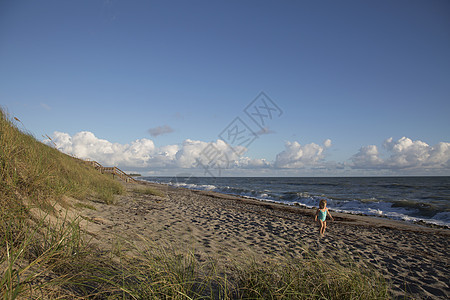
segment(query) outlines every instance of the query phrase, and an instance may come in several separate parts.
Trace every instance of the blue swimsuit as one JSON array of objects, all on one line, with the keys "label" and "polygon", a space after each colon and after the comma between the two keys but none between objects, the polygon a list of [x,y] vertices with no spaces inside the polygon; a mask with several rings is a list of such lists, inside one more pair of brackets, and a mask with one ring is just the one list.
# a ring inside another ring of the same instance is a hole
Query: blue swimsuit
[{"label": "blue swimsuit", "polygon": [[327,210],[323,211],[319,210],[318,215],[318,216],[321,221],[325,221],[326,220]]}]

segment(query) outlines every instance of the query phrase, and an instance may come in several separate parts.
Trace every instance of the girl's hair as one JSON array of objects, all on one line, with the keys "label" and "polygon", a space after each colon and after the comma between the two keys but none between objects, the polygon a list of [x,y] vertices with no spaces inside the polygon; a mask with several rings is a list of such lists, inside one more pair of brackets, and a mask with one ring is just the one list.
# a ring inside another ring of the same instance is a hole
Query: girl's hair
[{"label": "girl's hair", "polygon": [[320,200],[319,204],[319,208],[322,209],[324,208],[327,203],[328,202],[324,199],[323,199],[321,200]]}]

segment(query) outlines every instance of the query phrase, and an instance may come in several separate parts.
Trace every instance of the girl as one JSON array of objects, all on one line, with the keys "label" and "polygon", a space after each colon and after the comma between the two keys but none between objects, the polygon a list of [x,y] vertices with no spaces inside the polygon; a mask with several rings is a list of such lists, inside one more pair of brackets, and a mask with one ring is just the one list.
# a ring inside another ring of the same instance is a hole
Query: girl
[{"label": "girl", "polygon": [[315,216],[315,220],[316,222],[318,217],[319,218],[320,226],[320,235],[323,236],[324,236],[325,231],[326,227],[326,218],[327,214],[330,216],[331,220],[335,221],[334,220],[326,206],[328,204],[327,203],[325,199],[321,199],[319,205],[319,209],[317,209]]}]

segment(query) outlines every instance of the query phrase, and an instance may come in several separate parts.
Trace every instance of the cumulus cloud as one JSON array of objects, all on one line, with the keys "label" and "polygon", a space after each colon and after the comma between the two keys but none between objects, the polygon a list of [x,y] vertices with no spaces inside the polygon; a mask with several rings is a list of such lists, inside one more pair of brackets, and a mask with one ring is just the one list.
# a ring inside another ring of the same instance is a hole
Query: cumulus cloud
[{"label": "cumulus cloud", "polygon": [[285,150],[279,153],[276,157],[275,161],[274,166],[278,168],[301,168],[315,166],[319,166],[323,162],[324,156],[324,150],[331,146],[331,140],[327,139],[323,146],[313,143],[307,144],[303,146],[296,141],[292,142],[286,142],[285,146]]},{"label": "cumulus cloud", "polygon": [[[139,166],[146,166],[148,161],[155,152],[155,146],[152,140],[146,139],[139,139],[129,144],[113,143],[103,139],[97,138],[92,132],[85,131],[77,133],[71,137],[69,134],[60,132],[55,132],[52,139],[58,149],[65,153],[73,155],[82,159],[88,159],[95,160],[107,165],[122,165],[138,167]],[[49,141],[44,141],[48,144],[49,144]]]},{"label": "cumulus cloud", "polygon": [[379,152],[376,146],[374,145],[371,145],[367,146],[361,147],[358,153],[352,156],[353,168],[360,168],[364,169],[368,168],[369,169],[378,168],[383,165],[383,161],[379,156]]},{"label": "cumulus cloud", "polygon": [[153,137],[157,137],[157,136],[174,132],[174,129],[167,125],[163,125],[165,126],[160,126],[153,128],[152,128],[148,130],[149,134]]},{"label": "cumulus cloud", "polygon": [[137,167],[142,168],[148,167],[157,168],[198,168],[202,166],[207,166],[215,168],[226,168],[237,167],[242,164],[247,166],[261,164],[254,161],[240,161],[241,157],[236,154],[235,149],[241,153],[247,150],[243,147],[232,149],[224,141],[220,140],[208,143],[206,142],[187,139],[180,145],[168,145],[160,147],[155,147],[154,142],[148,139],[139,139],[127,144],[113,143],[97,137],[91,132],[83,131],[71,136],[68,133],[54,132],[52,140],[43,141],[49,145],[54,143],[59,150],[65,153],[84,159],[94,160],[109,166],[115,165],[116,166]]},{"label": "cumulus cloud", "polygon": [[431,146],[420,140],[414,141],[404,136],[395,142],[392,137],[383,142],[384,149],[389,153],[389,157],[383,159],[380,154],[377,147],[373,145],[362,147],[357,154],[353,155],[351,159],[351,167],[355,169],[391,169],[395,170],[404,169],[418,169],[422,168],[429,169],[446,169],[450,168],[450,143],[441,142],[434,146]]},{"label": "cumulus cloud", "polygon": [[236,162],[236,167],[248,169],[259,169],[268,168],[272,167],[272,163],[269,162],[265,159],[252,159],[248,157],[241,157]]},{"label": "cumulus cloud", "polygon": [[239,166],[239,162],[240,156],[236,153],[244,153],[247,149],[241,146],[236,146],[233,150],[225,141],[218,139],[217,141],[208,143],[201,141],[196,141],[188,139],[184,141],[180,151],[176,154],[176,158],[178,166],[183,168],[200,167],[220,168],[224,169]]},{"label": "cumulus cloud", "polygon": [[450,143],[441,142],[432,147],[421,140],[414,141],[406,137],[396,140],[390,138],[384,141],[381,152],[375,144],[361,147],[359,151],[350,158],[350,163],[338,163],[325,160],[326,150],[332,146],[331,140],[327,139],[321,145],[313,143],[302,145],[296,141],[285,143],[285,149],[276,155],[275,161],[271,161],[239,155],[248,150],[244,147],[231,148],[227,143],[220,139],[210,142],[187,139],[179,144],[156,147],[153,141],[145,138],[136,140],[125,144],[111,142],[97,137],[92,132],[84,131],[76,133],[72,136],[67,133],[59,132],[54,132],[52,138],[44,142],[51,146],[55,145],[62,152],[84,159],[95,160],[106,166],[118,166],[122,168],[138,168],[155,170],[162,169],[168,170],[181,169],[231,169],[237,172],[256,170],[261,172],[275,169],[296,172],[296,169],[334,171],[350,168],[356,170],[375,170],[376,172],[395,171],[415,172],[419,170],[450,170]]}]

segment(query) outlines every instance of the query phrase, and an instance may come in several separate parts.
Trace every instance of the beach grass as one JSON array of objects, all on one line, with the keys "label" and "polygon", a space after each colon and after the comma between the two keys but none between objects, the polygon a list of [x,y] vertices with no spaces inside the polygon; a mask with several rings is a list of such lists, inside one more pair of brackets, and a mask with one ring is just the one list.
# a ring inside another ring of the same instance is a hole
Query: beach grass
[{"label": "beach grass", "polygon": [[[82,199],[94,198],[109,204],[114,200],[114,195],[125,193],[125,188],[121,183],[113,180],[101,174],[81,160],[69,156],[36,140],[32,135],[18,129],[15,123],[23,125],[18,118],[12,119],[1,109],[0,119],[0,243],[1,289],[2,299],[14,299],[21,296],[24,292],[35,289],[42,290],[41,286],[36,284],[38,278],[49,276],[59,267],[61,262],[67,262],[71,252],[81,253],[73,249],[79,248],[81,233],[77,225],[70,220],[63,220],[62,223],[49,225],[47,221],[51,215],[55,214],[55,203],[65,206],[64,196]],[[66,273],[61,279],[57,276],[45,281],[45,286],[51,286],[50,282],[60,282],[69,277]],[[32,208],[43,211],[45,216],[37,219],[31,212]]]},{"label": "beach grass", "polygon": [[113,201],[113,195],[124,193],[123,185],[101,174],[80,160],[64,154],[36,140],[32,135],[21,132],[2,111],[0,117],[0,151],[1,163],[0,174],[2,183],[0,192],[5,195],[27,198],[35,205],[42,205],[50,199],[54,199],[64,195],[80,199],[92,197],[108,202]]},{"label": "beach grass", "polygon": [[[36,140],[31,134],[21,132],[5,112],[0,111],[0,281],[0,298],[5,299],[224,299],[388,299],[388,285],[375,270],[358,266],[352,263],[341,264],[329,259],[310,256],[294,260],[261,261],[247,257],[225,266],[213,260],[199,260],[194,251],[177,251],[169,245],[157,245],[147,242],[137,246],[126,240],[120,240],[112,250],[99,249],[91,243],[81,226],[82,218],[69,216],[70,206],[63,197],[70,197],[82,200],[94,199],[109,204],[114,203],[115,195],[126,193],[122,183],[100,173],[80,160],[64,154]],[[148,188],[137,188],[134,192],[160,196],[158,191]],[[94,209],[92,205],[81,203],[74,207]],[[32,214],[33,208],[44,212],[39,216]],[[67,210],[61,213],[61,206]]]},{"label": "beach grass", "polygon": [[133,192],[143,195],[151,195],[161,197],[166,197],[166,194],[162,191],[154,188],[148,187],[139,187],[134,189],[133,188]]},{"label": "beach grass", "polygon": [[350,260],[345,264],[338,263],[330,258],[320,258],[311,253],[303,257],[286,259],[262,263],[254,259],[233,266],[234,274],[237,278],[240,296],[247,299],[389,299],[388,286],[384,278],[375,270],[366,265],[362,268]]}]

